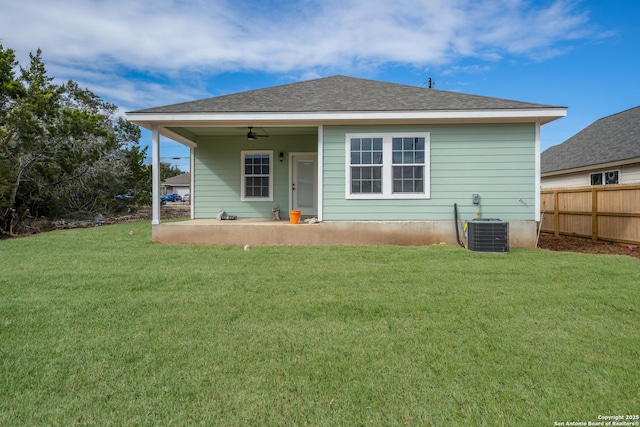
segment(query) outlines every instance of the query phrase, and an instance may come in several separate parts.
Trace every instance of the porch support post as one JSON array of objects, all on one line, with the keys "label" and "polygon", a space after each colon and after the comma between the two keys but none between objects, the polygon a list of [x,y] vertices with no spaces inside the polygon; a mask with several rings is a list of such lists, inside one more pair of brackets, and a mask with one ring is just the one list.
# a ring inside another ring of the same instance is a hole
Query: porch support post
[{"label": "porch support post", "polygon": [[152,130],[152,225],[160,224],[160,135],[158,127],[154,127]]},{"label": "porch support post", "polygon": [[190,207],[190,219],[195,219],[194,212],[195,214],[194,203],[195,175],[194,171],[195,163],[195,158],[194,154],[195,146],[189,146],[190,166],[190,195],[189,193],[190,201],[189,199]]},{"label": "porch support post", "polygon": [[541,198],[540,194],[541,186],[541,179],[540,175],[541,171],[541,154],[540,127],[540,123],[536,121],[535,126],[535,201],[534,205],[535,213],[535,221],[537,222],[541,221],[541,215],[540,211],[541,203]]},{"label": "porch support post", "polygon": [[323,221],[323,160],[323,147],[324,149],[323,141],[323,125],[319,125],[318,128],[318,175],[317,192],[318,220]]}]

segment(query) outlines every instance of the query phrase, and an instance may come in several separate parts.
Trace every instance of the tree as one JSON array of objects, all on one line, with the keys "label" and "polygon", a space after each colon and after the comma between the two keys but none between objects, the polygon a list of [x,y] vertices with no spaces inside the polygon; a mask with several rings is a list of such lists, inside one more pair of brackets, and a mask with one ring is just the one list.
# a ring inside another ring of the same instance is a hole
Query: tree
[{"label": "tree", "polygon": [[52,216],[67,215],[74,211],[103,212],[116,208],[112,197],[120,191],[133,190],[143,196],[150,191],[150,171],[141,160],[145,153],[137,145],[141,134],[138,127],[117,116],[117,106],[104,101],[87,89],[82,89],[73,80],[57,86],[47,74],[41,51],[31,55],[28,68],[19,67],[19,77],[14,71],[18,65],[13,51],[0,45],[0,227],[3,232],[11,234],[17,218],[45,215]]},{"label": "tree", "polygon": [[160,181],[164,181],[169,178],[179,175],[183,174],[184,172],[180,170],[177,166],[174,166],[169,163],[160,162]]}]

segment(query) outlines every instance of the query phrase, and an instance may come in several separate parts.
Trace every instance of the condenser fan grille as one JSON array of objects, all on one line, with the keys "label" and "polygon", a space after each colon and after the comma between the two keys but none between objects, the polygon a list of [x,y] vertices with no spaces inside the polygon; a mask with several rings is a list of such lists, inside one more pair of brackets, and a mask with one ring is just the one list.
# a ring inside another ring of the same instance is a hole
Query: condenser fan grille
[{"label": "condenser fan grille", "polygon": [[508,222],[497,219],[476,219],[469,222],[467,228],[467,233],[468,247],[471,251],[478,252],[506,253],[509,251]]}]

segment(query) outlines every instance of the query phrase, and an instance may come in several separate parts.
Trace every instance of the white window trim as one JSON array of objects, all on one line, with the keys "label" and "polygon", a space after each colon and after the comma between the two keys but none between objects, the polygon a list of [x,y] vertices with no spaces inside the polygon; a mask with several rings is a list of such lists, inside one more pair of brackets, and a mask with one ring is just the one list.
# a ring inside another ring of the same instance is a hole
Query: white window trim
[{"label": "white window trim", "polygon": [[[273,150],[248,150],[246,151],[241,151],[241,201],[255,202],[260,201],[273,201]],[[245,180],[245,155],[249,155],[251,154],[265,154],[269,156],[269,197],[248,197],[245,195],[246,191]]]},{"label": "white window trim", "polygon": [[[430,199],[430,132],[390,132],[388,133],[349,133],[345,135],[345,198],[354,200],[361,199]],[[417,138],[421,137],[425,139],[424,186],[424,193],[393,193],[392,138],[408,138],[406,137]],[[383,138],[382,193],[351,194],[351,158],[350,147],[352,138]]]}]

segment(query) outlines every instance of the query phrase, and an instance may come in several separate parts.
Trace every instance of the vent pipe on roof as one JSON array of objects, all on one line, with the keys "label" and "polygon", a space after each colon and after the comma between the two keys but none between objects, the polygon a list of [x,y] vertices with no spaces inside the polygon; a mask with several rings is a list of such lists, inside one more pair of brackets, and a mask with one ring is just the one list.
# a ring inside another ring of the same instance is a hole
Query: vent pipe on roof
[{"label": "vent pipe on roof", "polygon": [[431,79],[433,78],[429,77],[428,80],[421,85],[422,86],[428,85],[428,88],[433,89],[431,88],[435,87],[435,82]]}]

